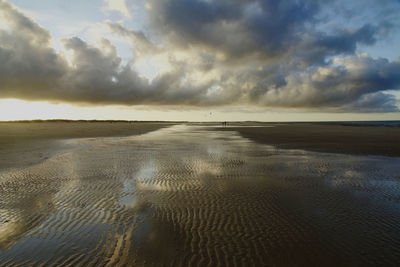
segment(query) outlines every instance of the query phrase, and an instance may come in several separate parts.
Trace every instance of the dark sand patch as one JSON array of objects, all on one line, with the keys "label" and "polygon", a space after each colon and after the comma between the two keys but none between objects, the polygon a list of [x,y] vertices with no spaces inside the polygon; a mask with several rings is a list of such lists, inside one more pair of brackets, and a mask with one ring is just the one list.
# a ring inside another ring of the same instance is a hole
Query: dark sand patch
[{"label": "dark sand patch", "polygon": [[215,129],[227,131],[236,131],[244,137],[260,143],[273,145],[279,148],[290,149],[301,149],[320,152],[343,153],[362,155],[379,155],[400,157],[400,128],[396,127],[360,126],[355,126],[311,124],[294,124],[273,124],[274,127],[242,127],[239,125],[225,128],[221,127]]}]

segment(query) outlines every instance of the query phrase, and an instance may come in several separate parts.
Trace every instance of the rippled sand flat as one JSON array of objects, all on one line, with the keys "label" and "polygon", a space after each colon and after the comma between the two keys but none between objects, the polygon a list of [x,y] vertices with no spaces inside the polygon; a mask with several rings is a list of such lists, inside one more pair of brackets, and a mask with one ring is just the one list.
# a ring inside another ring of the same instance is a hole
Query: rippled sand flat
[{"label": "rippled sand flat", "polygon": [[35,165],[0,172],[0,266],[30,265],[137,266],[280,266],[396,265],[400,258],[400,158],[375,156],[358,156],[279,149],[272,146],[257,144],[231,131],[219,131],[200,126],[177,125],[139,136],[98,139],[77,139],[68,141],[71,149],[55,155]]}]

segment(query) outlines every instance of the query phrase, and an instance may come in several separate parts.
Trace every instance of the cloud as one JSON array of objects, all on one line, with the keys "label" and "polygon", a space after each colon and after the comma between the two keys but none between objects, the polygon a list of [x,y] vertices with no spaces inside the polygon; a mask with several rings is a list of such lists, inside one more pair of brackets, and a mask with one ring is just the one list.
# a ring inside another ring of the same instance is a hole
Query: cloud
[{"label": "cloud", "polygon": [[390,62],[385,59],[374,59],[367,55],[356,55],[341,59],[335,60],[333,64],[302,72],[297,72],[291,73],[284,78],[286,82],[281,86],[272,86],[267,90],[263,91],[255,97],[265,106],[317,107],[331,108],[333,110],[360,111],[364,112],[368,109],[378,111],[393,111],[397,109],[395,100],[392,95],[381,93],[387,90],[399,88],[400,84],[400,62]]},{"label": "cloud", "polygon": [[126,4],[126,0],[104,0],[107,6],[106,5],[106,9],[110,11],[114,11],[118,12],[126,18],[131,18],[131,15],[129,10]]},{"label": "cloud", "polygon": [[[225,0],[217,1],[195,0],[151,0],[147,2],[148,31],[130,29],[123,24],[109,21],[105,22],[110,32],[126,37],[131,41],[135,60],[150,58],[163,58],[169,67],[149,81],[136,68],[135,61],[125,64],[116,48],[109,40],[102,38],[96,47],[77,37],[62,39],[65,51],[55,51],[51,46],[51,36],[48,31],[20,12],[4,0],[0,0],[0,18],[8,28],[0,30],[0,97],[33,100],[51,100],[99,105],[108,104],[137,105],[177,105],[188,106],[247,105],[262,107],[315,109],[336,112],[381,112],[398,111],[397,100],[387,91],[400,89],[400,60],[392,61],[359,53],[358,46],[373,46],[391,31],[393,23],[384,19],[353,24],[336,23],[332,26],[326,18],[326,8],[332,6],[335,1],[319,1]],[[67,61],[65,53],[70,55]]]},{"label": "cloud", "polygon": [[349,106],[347,109],[359,112],[363,112],[367,113],[374,112],[396,112],[400,110],[398,110],[396,98],[392,95],[380,92],[372,93],[363,95]]},{"label": "cloud", "polygon": [[133,47],[136,53],[140,55],[145,55],[157,53],[159,49],[150,41],[149,40],[142,31],[137,31],[125,28],[121,23],[114,23],[110,21],[106,21],[106,25],[109,27],[110,31],[129,38],[133,44]]},{"label": "cloud", "polygon": [[24,16],[5,1],[0,1],[0,18],[12,31],[0,30],[0,97],[15,97],[28,99],[41,97],[41,95],[54,94],[52,90],[67,70],[66,62],[50,47],[51,39],[49,32],[44,29],[30,19]]},{"label": "cloud", "polygon": [[[211,58],[217,59],[212,66],[218,66],[221,78],[213,85],[219,88],[218,93],[224,96],[225,103],[239,102],[271,107],[291,107],[341,109],[356,111],[364,104],[366,108],[372,108],[372,104],[381,105],[376,110],[392,110],[396,109],[391,95],[376,93],[392,89],[399,89],[400,84],[395,73],[389,70],[398,68],[398,62],[391,62],[382,59],[358,58],[357,49],[360,45],[372,46],[390,29],[391,23],[383,19],[377,20],[375,24],[365,20],[357,24],[342,24],[321,28],[327,15],[325,11],[336,1],[293,1],[251,0],[234,2],[229,1],[173,0],[150,0],[149,22],[153,29],[164,38],[169,46],[181,50],[201,50]],[[332,58],[348,59],[338,66],[339,61],[332,62]],[[350,61],[357,65],[360,69],[349,68]],[[380,101],[371,101],[375,97],[379,97]],[[333,16],[337,14],[327,14]]]}]

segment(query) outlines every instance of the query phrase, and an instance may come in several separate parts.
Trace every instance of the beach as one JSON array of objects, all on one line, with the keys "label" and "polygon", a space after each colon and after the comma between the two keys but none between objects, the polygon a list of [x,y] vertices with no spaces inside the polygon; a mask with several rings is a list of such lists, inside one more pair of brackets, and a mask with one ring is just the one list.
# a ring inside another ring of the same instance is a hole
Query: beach
[{"label": "beach", "polygon": [[56,121],[24,122],[0,122],[0,169],[13,168],[19,168],[37,163],[47,159],[53,155],[72,148],[69,144],[69,140],[81,138],[100,138],[137,135],[142,134],[172,125],[172,123],[164,122],[135,122],[113,121],[70,121],[54,120]]},{"label": "beach", "polygon": [[[359,131],[348,126],[270,125],[220,127],[215,124],[136,125],[121,131],[100,123],[96,129],[85,123],[75,125],[69,133],[62,130],[68,128],[64,122],[56,126],[42,125],[28,126],[44,134],[22,132],[19,137],[30,141],[17,141],[12,167],[8,165],[0,169],[0,265],[91,266],[308,266],[378,265],[392,266],[397,264],[400,257],[400,158],[396,156],[397,148],[388,154],[386,144],[397,135],[384,128],[375,131],[384,131],[381,145],[385,148],[357,151],[351,143],[369,138],[360,125]],[[58,144],[46,147],[46,158],[35,159],[31,151],[22,150],[23,144],[46,143],[52,140]],[[0,128],[4,144],[20,130]],[[30,159],[18,166],[18,157]],[[338,139],[335,130],[343,133],[343,139]],[[370,136],[378,134],[368,127]],[[342,148],[335,151],[333,143]],[[312,136],[317,131],[320,140]],[[2,158],[8,157],[2,151]]]},{"label": "beach", "polygon": [[[364,124],[356,125],[332,123],[263,123],[253,124],[233,123],[228,127],[220,127],[216,129],[227,131],[235,131],[239,133],[244,137],[263,144],[269,144],[281,148],[296,149],[300,149],[323,152],[339,153],[363,155],[379,155],[400,157],[400,127],[375,126]],[[249,125],[255,127],[248,127]]]}]

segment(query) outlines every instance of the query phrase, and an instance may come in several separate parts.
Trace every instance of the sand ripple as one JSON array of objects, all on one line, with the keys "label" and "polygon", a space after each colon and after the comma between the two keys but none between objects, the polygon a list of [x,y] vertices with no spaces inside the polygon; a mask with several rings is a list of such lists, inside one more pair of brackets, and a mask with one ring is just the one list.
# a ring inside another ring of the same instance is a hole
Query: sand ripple
[{"label": "sand ripple", "polygon": [[22,169],[0,172],[0,266],[32,265],[61,266],[161,266],[280,266],[397,265],[400,254],[400,158],[367,157],[277,149],[271,146],[258,145],[231,132],[217,132],[206,128],[180,125],[136,137],[90,140],[90,146],[81,146],[86,140],[79,140],[80,149],[57,155],[37,165]]}]

